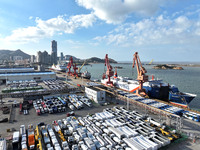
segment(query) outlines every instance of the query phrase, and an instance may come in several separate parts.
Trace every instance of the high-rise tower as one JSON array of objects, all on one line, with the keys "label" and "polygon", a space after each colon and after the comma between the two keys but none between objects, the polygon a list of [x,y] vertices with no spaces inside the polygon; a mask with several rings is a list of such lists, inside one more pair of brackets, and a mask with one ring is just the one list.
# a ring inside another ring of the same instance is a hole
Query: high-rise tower
[{"label": "high-rise tower", "polygon": [[51,56],[51,60],[52,64],[55,64],[56,66],[57,62],[57,43],[54,39],[51,43],[51,49],[52,47]]},{"label": "high-rise tower", "polygon": [[60,60],[63,61],[64,60],[64,56],[62,51],[61,54]]}]

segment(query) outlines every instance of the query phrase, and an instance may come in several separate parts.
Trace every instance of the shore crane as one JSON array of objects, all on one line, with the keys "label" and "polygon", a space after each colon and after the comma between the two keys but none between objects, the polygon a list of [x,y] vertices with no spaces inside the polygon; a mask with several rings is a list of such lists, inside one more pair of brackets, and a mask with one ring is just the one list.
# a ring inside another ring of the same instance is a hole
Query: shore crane
[{"label": "shore crane", "polygon": [[76,63],[73,65],[74,72],[72,74],[73,76],[78,77],[78,75],[76,71],[78,69]]},{"label": "shore crane", "polygon": [[[68,67],[67,65],[68,70],[67,74],[71,76],[74,76],[78,77],[78,75],[76,71],[78,69],[76,63],[73,62],[73,57],[71,56],[69,60]],[[73,67],[74,72],[71,72],[71,68]]]},{"label": "shore crane", "polygon": [[108,78],[108,82],[107,80],[106,85],[110,85],[113,86],[113,82],[109,79],[114,75],[113,69],[112,71],[112,67],[109,62],[108,55],[107,53],[105,56],[105,66],[107,66],[107,69],[106,74]]},{"label": "shore crane", "polygon": [[68,75],[72,75],[71,68],[73,65],[73,59],[74,58],[70,57],[69,62],[67,66],[68,72],[67,73]]},{"label": "shore crane", "polygon": [[149,63],[148,65],[151,65],[153,63],[154,59],[152,59]]},{"label": "shore crane", "polygon": [[81,76],[81,70],[85,64],[86,62],[86,60],[85,60],[80,68],[79,66],[78,69],[78,75]]},{"label": "shore crane", "polygon": [[145,96],[146,94],[144,89],[143,88],[143,83],[148,81],[148,76],[144,74],[147,73],[146,69],[143,67],[139,57],[138,52],[134,52],[136,53],[133,55],[133,63],[132,67],[134,68],[134,67],[136,63],[137,71],[137,75],[138,73],[137,79],[139,82],[139,87],[136,92],[136,94]]}]

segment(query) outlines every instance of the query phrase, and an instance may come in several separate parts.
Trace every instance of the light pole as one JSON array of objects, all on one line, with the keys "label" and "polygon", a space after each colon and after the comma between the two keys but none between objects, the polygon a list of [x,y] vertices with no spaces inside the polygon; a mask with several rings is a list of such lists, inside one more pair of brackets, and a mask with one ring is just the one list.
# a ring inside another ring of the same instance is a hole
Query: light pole
[{"label": "light pole", "polygon": [[129,98],[127,96],[127,109],[129,112]]},{"label": "light pole", "polygon": [[[127,109],[129,112],[129,98],[127,96]],[[128,92],[129,90],[129,85],[128,87]]]}]

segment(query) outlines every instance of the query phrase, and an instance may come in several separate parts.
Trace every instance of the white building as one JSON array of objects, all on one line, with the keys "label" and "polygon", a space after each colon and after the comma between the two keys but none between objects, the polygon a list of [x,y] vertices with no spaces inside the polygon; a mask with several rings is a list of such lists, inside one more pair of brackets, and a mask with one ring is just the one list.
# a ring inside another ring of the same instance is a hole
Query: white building
[{"label": "white building", "polygon": [[56,79],[56,73],[52,72],[26,72],[24,73],[0,73],[0,82],[2,83],[6,83],[6,81],[17,81],[32,80],[40,81],[43,80]]},{"label": "white building", "polygon": [[97,103],[105,103],[106,97],[106,92],[104,91],[102,91],[93,87],[85,87],[85,95],[92,100],[93,100]]},{"label": "white building", "polygon": [[10,73],[23,72],[34,72],[34,68],[0,68],[0,73]]}]

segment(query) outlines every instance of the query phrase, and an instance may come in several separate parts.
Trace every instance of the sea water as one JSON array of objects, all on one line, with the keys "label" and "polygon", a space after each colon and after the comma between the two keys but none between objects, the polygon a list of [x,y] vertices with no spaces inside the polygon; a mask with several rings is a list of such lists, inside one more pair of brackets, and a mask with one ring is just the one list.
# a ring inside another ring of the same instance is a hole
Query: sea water
[{"label": "sea water", "polygon": [[[179,89],[181,92],[185,92],[195,94],[197,95],[189,105],[189,107],[195,109],[200,110],[200,67],[183,67],[184,70],[173,70],[169,69],[165,70],[157,69],[153,69],[153,65],[143,65],[147,71],[147,76],[148,74],[150,79],[151,78],[153,74],[155,79],[161,79],[165,82],[170,84],[171,85],[176,85]],[[117,64],[111,64],[113,68],[116,66],[124,67],[121,69],[117,69],[117,72],[118,76],[129,77],[133,79],[137,79],[137,71],[136,66],[133,70],[132,66],[133,65],[129,63],[125,64],[119,63]],[[104,73],[105,73],[107,69],[105,65],[103,64],[91,64],[93,65],[88,65],[83,67],[82,71],[86,70],[90,72],[92,77],[90,78],[93,79],[101,79],[103,74]],[[112,70],[115,71],[115,69]]]}]

